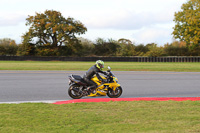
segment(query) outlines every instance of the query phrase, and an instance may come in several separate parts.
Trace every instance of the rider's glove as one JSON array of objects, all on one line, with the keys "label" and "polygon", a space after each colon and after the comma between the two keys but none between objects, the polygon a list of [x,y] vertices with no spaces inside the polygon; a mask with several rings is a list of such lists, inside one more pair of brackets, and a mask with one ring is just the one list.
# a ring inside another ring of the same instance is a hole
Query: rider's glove
[{"label": "rider's glove", "polygon": [[108,75],[108,73],[107,72],[103,72],[104,75]]}]

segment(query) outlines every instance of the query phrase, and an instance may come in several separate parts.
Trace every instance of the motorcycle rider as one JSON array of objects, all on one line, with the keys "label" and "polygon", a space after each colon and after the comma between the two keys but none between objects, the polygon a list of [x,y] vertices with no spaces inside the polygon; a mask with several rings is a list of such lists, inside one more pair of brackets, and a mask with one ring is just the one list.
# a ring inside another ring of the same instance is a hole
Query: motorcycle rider
[{"label": "motorcycle rider", "polygon": [[86,81],[89,86],[87,89],[87,90],[90,95],[90,92],[95,93],[95,89],[97,88],[97,84],[93,81],[91,80],[94,75],[96,74],[97,77],[100,81],[105,82],[107,81],[103,79],[102,79],[100,75],[98,74],[101,73],[105,75],[107,75],[107,72],[104,72],[102,71],[104,67],[104,62],[101,60],[97,60],[95,64],[96,65],[94,65],[90,68],[88,70],[84,75],[83,77],[85,81]]}]

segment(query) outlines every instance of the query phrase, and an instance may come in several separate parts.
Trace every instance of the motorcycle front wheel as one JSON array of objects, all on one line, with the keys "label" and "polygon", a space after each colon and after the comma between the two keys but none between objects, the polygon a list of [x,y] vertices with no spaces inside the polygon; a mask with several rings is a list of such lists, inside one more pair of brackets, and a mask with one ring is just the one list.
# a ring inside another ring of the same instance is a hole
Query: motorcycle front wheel
[{"label": "motorcycle front wheel", "polygon": [[81,92],[80,94],[79,87],[81,87],[77,85],[74,85],[70,86],[68,90],[68,94],[71,98],[75,99],[79,99],[82,98],[83,94]]},{"label": "motorcycle front wheel", "polygon": [[120,86],[116,88],[115,91],[113,89],[109,89],[107,93],[108,97],[113,98],[117,98],[121,96],[122,92],[122,87]]}]

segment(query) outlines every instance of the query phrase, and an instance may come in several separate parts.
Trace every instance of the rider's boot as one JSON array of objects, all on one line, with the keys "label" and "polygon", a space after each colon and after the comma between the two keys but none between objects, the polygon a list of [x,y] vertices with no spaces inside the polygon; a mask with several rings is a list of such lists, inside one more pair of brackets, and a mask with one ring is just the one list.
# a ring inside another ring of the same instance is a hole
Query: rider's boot
[{"label": "rider's boot", "polygon": [[90,87],[87,88],[88,95],[90,95],[90,93],[95,94],[96,92],[96,90]]},{"label": "rider's boot", "polygon": [[91,91],[94,95],[96,93],[96,89],[91,89]]},{"label": "rider's boot", "polygon": [[87,87],[87,91],[88,95],[90,95],[91,91],[90,87]]}]

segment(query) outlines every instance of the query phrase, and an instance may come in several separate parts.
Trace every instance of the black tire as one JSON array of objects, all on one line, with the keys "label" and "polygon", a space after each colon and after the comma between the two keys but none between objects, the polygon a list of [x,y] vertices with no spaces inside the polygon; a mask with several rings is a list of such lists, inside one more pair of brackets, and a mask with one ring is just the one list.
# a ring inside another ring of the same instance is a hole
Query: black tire
[{"label": "black tire", "polygon": [[109,96],[107,97],[113,98],[117,98],[121,96],[122,92],[122,87],[120,86],[116,88],[114,92],[113,89],[109,89],[107,95]]},{"label": "black tire", "polygon": [[[79,90],[79,89],[80,86],[76,85],[73,85],[69,87],[68,91],[68,95],[72,98],[74,99],[78,99],[82,98],[83,94],[78,92],[79,91],[75,91],[75,90]],[[78,88],[78,89],[76,89],[74,88]]]}]

